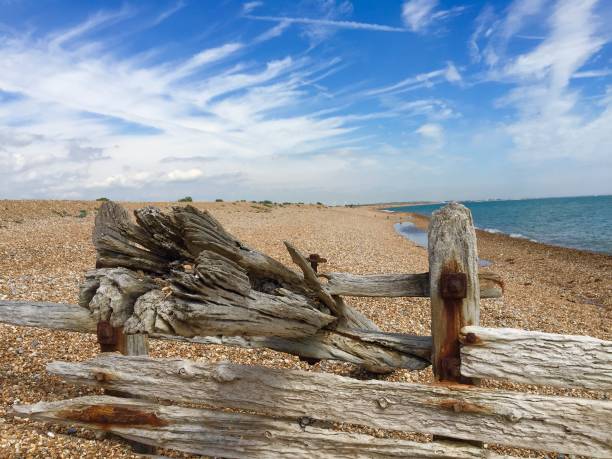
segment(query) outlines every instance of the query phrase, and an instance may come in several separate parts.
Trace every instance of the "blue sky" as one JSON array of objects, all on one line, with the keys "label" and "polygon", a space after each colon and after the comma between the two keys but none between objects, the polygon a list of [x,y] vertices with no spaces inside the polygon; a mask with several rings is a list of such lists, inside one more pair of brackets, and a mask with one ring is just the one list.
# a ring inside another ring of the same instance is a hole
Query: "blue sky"
[{"label": "blue sky", "polygon": [[188,194],[197,199],[263,199],[335,203],[410,200],[512,198],[612,193],[612,1],[585,0],[446,1],[438,0],[376,1],[170,1],[148,2],[122,1],[0,0],[0,198],[95,198],[173,200]]}]

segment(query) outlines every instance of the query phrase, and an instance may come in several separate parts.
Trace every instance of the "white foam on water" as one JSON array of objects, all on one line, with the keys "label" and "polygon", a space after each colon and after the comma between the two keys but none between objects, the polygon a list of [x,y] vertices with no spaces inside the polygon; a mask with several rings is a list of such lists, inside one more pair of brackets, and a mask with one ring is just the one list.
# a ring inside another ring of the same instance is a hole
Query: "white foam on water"
[{"label": "white foam on water", "polygon": [[494,228],[484,228],[483,230],[486,232],[494,234],[499,234],[503,233],[502,231]]}]

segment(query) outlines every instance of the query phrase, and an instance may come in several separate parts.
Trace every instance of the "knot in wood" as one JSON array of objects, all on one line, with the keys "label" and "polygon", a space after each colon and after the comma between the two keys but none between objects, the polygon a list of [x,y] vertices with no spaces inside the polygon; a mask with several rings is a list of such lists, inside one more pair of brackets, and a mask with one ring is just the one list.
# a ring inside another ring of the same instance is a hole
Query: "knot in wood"
[{"label": "knot in wood", "polygon": [[264,435],[267,439],[271,439],[273,435],[272,434],[270,431],[265,431]]},{"label": "knot in wood", "polygon": [[304,416],[305,417],[300,417],[298,420],[298,422],[301,428],[304,429],[309,425],[311,425],[313,421],[310,417]]},{"label": "knot in wood", "polygon": [[377,399],[377,404],[378,404],[380,408],[385,409],[389,407],[391,403],[388,399],[384,397],[381,397]]},{"label": "knot in wood", "polygon": [[178,369],[178,375],[183,378],[188,378],[192,377],[192,374],[188,367],[184,366],[183,366]]},{"label": "knot in wood", "polygon": [[234,381],[237,377],[234,372],[230,369],[222,365],[216,367],[213,371],[211,375],[214,380],[220,383],[224,383]]}]

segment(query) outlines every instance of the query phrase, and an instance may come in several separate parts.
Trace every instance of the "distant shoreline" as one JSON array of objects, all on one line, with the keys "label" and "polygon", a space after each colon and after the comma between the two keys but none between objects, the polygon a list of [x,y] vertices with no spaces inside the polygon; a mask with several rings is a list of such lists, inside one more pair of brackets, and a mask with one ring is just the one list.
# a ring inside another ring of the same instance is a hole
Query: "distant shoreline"
[{"label": "distant shoreline", "polygon": [[[514,237],[507,233],[501,231],[497,232],[491,232],[484,229],[475,228],[477,234],[478,240],[484,239],[498,243],[510,244],[523,247],[528,250],[533,250],[535,247],[538,250],[552,250],[564,252],[568,255],[572,253],[605,257],[612,260],[612,254],[591,250],[574,248],[537,241],[524,238]],[[398,211],[388,212],[384,212],[382,209],[378,210],[384,215],[396,215],[400,217],[409,217],[411,222],[418,228],[426,232],[428,231],[430,217],[425,215],[412,212],[402,212]]]}]

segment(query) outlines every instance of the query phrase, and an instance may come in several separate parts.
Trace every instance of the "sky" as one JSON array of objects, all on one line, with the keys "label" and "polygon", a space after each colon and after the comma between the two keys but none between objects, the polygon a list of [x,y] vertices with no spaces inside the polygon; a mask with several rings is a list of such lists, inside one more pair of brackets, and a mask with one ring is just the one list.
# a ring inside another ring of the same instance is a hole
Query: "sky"
[{"label": "sky", "polygon": [[545,197],[612,193],[612,4],[609,0],[532,0],[494,1],[392,0],[216,1],[177,0],[149,2],[128,1],[0,0],[0,198],[156,200],[172,201],[187,195],[197,200],[261,200],[342,203],[428,200]]}]

